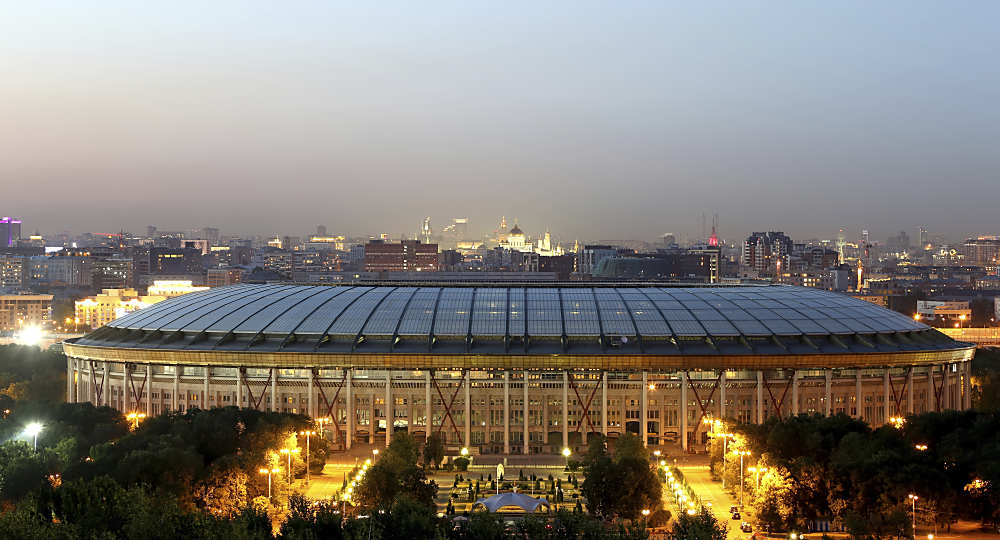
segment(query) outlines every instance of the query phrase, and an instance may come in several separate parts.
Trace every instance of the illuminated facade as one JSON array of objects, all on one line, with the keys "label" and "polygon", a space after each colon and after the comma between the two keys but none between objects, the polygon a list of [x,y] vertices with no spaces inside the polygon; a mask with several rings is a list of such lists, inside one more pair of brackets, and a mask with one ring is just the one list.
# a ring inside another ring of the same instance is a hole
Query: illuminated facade
[{"label": "illuminated facade", "polygon": [[148,287],[148,295],[139,295],[137,290],[129,288],[103,289],[101,294],[80,300],[75,302],[75,316],[80,324],[96,328],[101,327],[127,314],[153,305],[170,298],[209,289],[209,287],[193,286],[191,281],[185,280],[158,280]]},{"label": "illuminated facade", "polygon": [[20,295],[0,295],[0,332],[16,332],[27,326],[40,326],[50,319],[53,295],[45,294],[22,294]]},{"label": "illuminated facade", "polygon": [[479,452],[507,454],[554,453],[565,447],[583,449],[590,434],[638,433],[649,446],[677,443],[692,449],[706,440],[702,419],[710,415],[749,423],[798,413],[847,414],[879,426],[895,415],[970,407],[969,368],[974,346],[956,341],[908,317],[838,293],[787,286],[671,287],[585,287],[578,284],[516,286],[497,284],[330,286],[244,285],[218,288],[174,299],[122,318],[82,338],[66,341],[69,401],[86,401],[149,414],[230,405],[331,417],[332,438],[347,447],[357,443],[388,444],[394,432],[408,432],[419,438],[439,432],[451,448],[468,446]]},{"label": "illuminated facade", "polygon": [[75,317],[79,320],[79,324],[95,328],[101,327],[122,316],[165,300],[166,296],[140,296],[135,289],[103,289],[101,294],[83,299],[75,302]]},{"label": "illuminated facade", "polygon": [[188,280],[156,280],[148,287],[147,291],[150,296],[158,296],[168,298],[205,290],[210,287],[204,286],[194,286],[192,281]]}]

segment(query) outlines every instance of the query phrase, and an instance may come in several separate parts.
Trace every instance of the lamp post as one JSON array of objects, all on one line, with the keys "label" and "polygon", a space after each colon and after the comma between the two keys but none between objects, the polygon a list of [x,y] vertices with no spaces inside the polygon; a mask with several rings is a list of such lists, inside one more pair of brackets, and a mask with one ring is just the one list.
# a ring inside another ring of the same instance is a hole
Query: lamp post
[{"label": "lamp post", "polygon": [[307,440],[306,453],[306,478],[305,482],[308,486],[310,482],[310,435],[316,435],[316,431],[305,430],[298,433],[301,435],[305,435]]},{"label": "lamp post", "polygon": [[320,417],[313,420],[319,427],[319,433],[320,437],[324,437],[324,424],[331,423],[333,418],[327,417]]},{"label": "lamp post", "polygon": [[293,453],[299,453],[301,449],[297,448],[293,449],[285,448],[280,449],[280,453],[287,455],[288,465],[288,483],[291,484],[292,482],[292,475],[291,458]]},{"label": "lamp post", "polygon": [[755,476],[755,491],[759,491],[759,477],[760,473],[765,472],[769,469],[765,467],[761,467],[753,466],[752,467],[748,467],[747,471],[754,472]]},{"label": "lamp post", "polygon": [[37,422],[34,422],[27,425],[26,428],[25,433],[33,438],[33,450],[37,452],[37,438],[43,427],[43,425]]},{"label": "lamp post", "polygon": [[646,529],[647,527],[647,519],[650,513],[650,509],[642,509],[641,513],[643,516],[643,528]]},{"label": "lamp post", "polygon": [[259,468],[259,474],[263,475],[267,475],[268,481],[268,498],[270,502],[272,495],[272,481],[271,479],[272,473],[276,474],[280,472],[280,468],[275,467],[275,468]]},{"label": "lamp post", "polygon": [[568,471],[568,462],[569,458],[572,454],[571,448],[565,447],[562,450],[562,455],[564,456],[565,460],[565,467]]},{"label": "lamp post", "polygon": [[139,422],[146,417],[145,413],[133,412],[126,415],[126,419],[131,422],[131,430],[134,431],[138,428]]},{"label": "lamp post", "polygon": [[911,501],[912,506],[911,519],[911,526],[915,536],[916,531],[915,524],[915,504],[919,497],[914,494],[908,494],[908,497]]},{"label": "lamp post", "polygon": [[751,454],[750,450],[742,450],[737,452],[740,457],[740,487],[739,504],[741,509],[743,506],[743,494],[744,490],[743,473],[743,457]]}]

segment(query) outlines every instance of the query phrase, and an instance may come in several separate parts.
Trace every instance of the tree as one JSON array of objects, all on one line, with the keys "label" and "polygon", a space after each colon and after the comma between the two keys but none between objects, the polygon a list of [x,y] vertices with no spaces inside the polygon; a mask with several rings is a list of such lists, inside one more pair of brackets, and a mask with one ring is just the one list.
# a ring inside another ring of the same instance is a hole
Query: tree
[{"label": "tree", "polygon": [[435,508],[434,500],[437,490],[436,484],[432,481],[427,481],[425,471],[417,465],[417,447],[411,436],[401,433],[394,437],[380,460],[369,468],[356,492],[359,503],[362,507],[386,511],[402,497],[406,497],[431,509]]},{"label": "tree", "polygon": [[440,434],[434,433],[427,437],[423,450],[423,455],[425,466],[433,465],[434,469],[438,469],[441,462],[444,458],[445,452],[444,441]]},{"label": "tree", "polygon": [[680,514],[671,531],[671,536],[676,540],[725,540],[727,533],[727,527],[724,523],[720,523],[708,509],[702,508],[701,512],[691,515],[684,513]]}]

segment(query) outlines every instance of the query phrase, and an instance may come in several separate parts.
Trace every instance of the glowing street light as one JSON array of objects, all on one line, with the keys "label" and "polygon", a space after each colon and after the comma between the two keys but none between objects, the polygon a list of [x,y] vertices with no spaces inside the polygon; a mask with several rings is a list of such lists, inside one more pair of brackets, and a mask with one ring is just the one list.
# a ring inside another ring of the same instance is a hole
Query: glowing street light
[{"label": "glowing street light", "polygon": [[30,325],[22,328],[18,334],[16,342],[22,345],[33,346],[37,345],[42,341],[44,334],[43,330],[38,325]]},{"label": "glowing street light", "polygon": [[916,450],[921,451],[926,451],[928,448],[929,447],[925,444],[916,444],[915,447]]},{"label": "glowing street light", "polygon": [[641,514],[643,515],[643,527],[645,530],[647,519],[650,513],[650,510],[645,508],[641,510]]},{"label": "glowing street light", "polygon": [[739,504],[741,509],[743,506],[743,494],[744,490],[743,471],[743,460],[744,456],[748,456],[752,453],[748,450],[744,450],[736,452],[740,457],[740,491]]},{"label": "glowing street light", "polygon": [[767,467],[757,466],[752,466],[747,468],[748,471],[755,473],[755,491],[759,491],[759,485],[760,473],[766,472],[768,469]]},{"label": "glowing street light", "polygon": [[316,435],[315,431],[308,430],[304,430],[299,432],[300,435],[305,435],[307,443],[306,450],[306,486],[310,483],[310,438],[311,435]]},{"label": "glowing street light", "polygon": [[133,412],[126,415],[126,419],[131,423],[131,430],[134,431],[137,429],[140,422],[145,419],[146,415],[145,413]]},{"label": "glowing street light", "polygon": [[296,454],[300,452],[300,448],[291,449],[287,448],[280,449],[280,453],[287,454],[288,464],[288,483],[291,484],[292,482],[292,471],[291,460],[292,454]]},{"label": "glowing street light", "polygon": [[915,534],[916,529],[915,528],[915,507],[916,501],[920,498],[914,494],[908,494],[908,498],[911,500],[912,506],[912,521],[911,526]]},{"label": "glowing street light", "polygon": [[272,473],[276,474],[280,472],[280,468],[275,467],[271,469],[265,468],[259,468],[259,474],[263,475],[267,475],[268,481],[268,499],[270,500],[272,496]]},{"label": "glowing street light", "polygon": [[27,425],[25,430],[25,434],[33,438],[33,447],[34,451],[37,451],[37,438],[38,434],[43,430],[43,424],[36,422],[34,422]]},{"label": "glowing street light", "polygon": [[905,422],[905,418],[900,416],[893,416],[888,419],[889,423],[894,427],[898,429],[902,428]]}]

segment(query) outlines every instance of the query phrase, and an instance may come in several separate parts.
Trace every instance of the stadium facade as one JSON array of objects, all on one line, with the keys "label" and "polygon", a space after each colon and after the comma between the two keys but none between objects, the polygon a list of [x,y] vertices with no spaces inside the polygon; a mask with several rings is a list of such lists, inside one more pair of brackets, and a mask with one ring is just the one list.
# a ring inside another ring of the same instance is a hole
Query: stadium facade
[{"label": "stadium facade", "polygon": [[909,413],[970,407],[970,369],[974,348],[898,313],[837,293],[786,286],[685,287],[524,284],[421,286],[385,283],[367,286],[238,285],[185,295],[128,315],[81,338],[63,343],[68,359],[68,398],[147,414],[231,405],[330,417],[329,434],[347,448],[357,443],[388,444],[394,432],[406,431],[419,438],[439,432],[451,448],[466,446],[481,453],[552,453],[585,445],[588,434],[640,433],[649,446],[678,441],[687,449],[705,441],[704,417],[723,417],[750,423],[800,413],[847,414],[877,425]]}]

